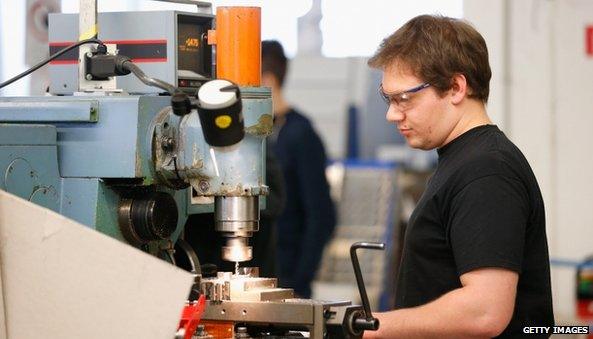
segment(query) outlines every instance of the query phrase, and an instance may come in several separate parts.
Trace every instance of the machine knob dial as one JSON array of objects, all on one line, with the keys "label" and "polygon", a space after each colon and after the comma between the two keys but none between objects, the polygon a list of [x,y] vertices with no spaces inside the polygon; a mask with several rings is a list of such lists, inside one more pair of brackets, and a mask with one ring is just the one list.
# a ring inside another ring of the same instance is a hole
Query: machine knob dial
[{"label": "machine knob dial", "polygon": [[141,198],[129,199],[124,199],[120,205],[119,214],[120,228],[125,238],[131,243],[137,245],[145,244],[150,241],[168,239],[176,229],[178,220],[178,212],[176,202],[168,193],[160,192],[154,192]]}]

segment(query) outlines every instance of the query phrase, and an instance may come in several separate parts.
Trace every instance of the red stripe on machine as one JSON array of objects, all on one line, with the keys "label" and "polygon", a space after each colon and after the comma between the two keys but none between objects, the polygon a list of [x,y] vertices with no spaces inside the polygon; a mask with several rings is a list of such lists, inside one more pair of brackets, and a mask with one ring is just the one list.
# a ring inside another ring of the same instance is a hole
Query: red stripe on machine
[{"label": "red stripe on machine", "polygon": [[78,60],[53,60],[49,63],[52,65],[63,65],[78,64]]},{"label": "red stripe on machine", "polygon": [[[131,60],[135,63],[152,63],[167,62],[167,58],[137,58]],[[78,60],[74,60],[68,59],[70,60],[54,60],[49,63],[52,65],[67,65],[78,64]]]},{"label": "red stripe on machine", "polygon": [[149,63],[162,62],[166,62],[167,60],[167,58],[135,58],[131,60],[135,63]]},{"label": "red stripe on machine", "polygon": [[[143,63],[167,62],[167,40],[163,39],[153,39],[149,40],[105,40],[104,43],[109,44],[116,44],[120,54],[130,57],[133,61]],[[67,52],[55,60],[50,63],[54,65],[59,64],[74,64],[78,63],[78,48],[77,48]],[[63,42],[50,42],[49,44],[50,54],[55,54],[64,47],[71,45],[75,42]]]},{"label": "red stripe on machine", "polygon": [[[128,44],[126,45],[133,44],[166,44],[168,40],[164,39],[156,39],[152,40],[104,40],[103,42],[106,44]],[[49,46],[68,46],[73,44],[77,42],[73,41],[66,41],[64,42],[49,42]]]}]

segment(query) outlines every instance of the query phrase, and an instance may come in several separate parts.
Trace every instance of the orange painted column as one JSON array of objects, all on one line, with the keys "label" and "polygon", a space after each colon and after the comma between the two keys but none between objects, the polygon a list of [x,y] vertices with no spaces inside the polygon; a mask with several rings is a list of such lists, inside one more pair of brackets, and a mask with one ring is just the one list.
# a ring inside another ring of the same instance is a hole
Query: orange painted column
[{"label": "orange painted column", "polygon": [[241,86],[260,86],[261,82],[261,9],[258,7],[218,7],[216,14],[216,30],[208,32],[208,43],[216,45],[217,78],[229,80]]}]

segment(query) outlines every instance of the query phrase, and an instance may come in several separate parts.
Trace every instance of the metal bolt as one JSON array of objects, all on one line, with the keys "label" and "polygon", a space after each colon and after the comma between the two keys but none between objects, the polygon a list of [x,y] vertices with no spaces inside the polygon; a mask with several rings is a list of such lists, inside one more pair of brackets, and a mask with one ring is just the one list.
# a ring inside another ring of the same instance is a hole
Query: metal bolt
[{"label": "metal bolt", "polygon": [[86,77],[85,75],[86,80],[92,80],[92,78],[93,78],[91,74],[86,74]]},{"label": "metal bolt", "polygon": [[202,192],[207,192],[209,189],[209,183],[205,180],[201,180],[199,183],[199,187]]},{"label": "metal bolt", "polygon": [[205,326],[203,324],[199,324],[201,325],[198,325],[197,330],[196,328],[195,334],[198,336],[202,336],[206,335],[205,330]]},{"label": "metal bolt", "polygon": [[175,339],[183,339],[185,336],[185,328],[181,328],[176,332],[175,337]]},{"label": "metal bolt", "polygon": [[245,327],[239,327],[236,329],[235,338],[250,338],[249,333],[248,335],[247,328]]},{"label": "metal bolt", "polygon": [[91,57],[94,55],[90,52],[88,52],[87,51],[86,56],[90,58]]},{"label": "metal bolt", "polygon": [[168,151],[172,151],[175,147],[175,141],[173,138],[169,137],[163,137],[162,139],[161,146],[163,150]]}]

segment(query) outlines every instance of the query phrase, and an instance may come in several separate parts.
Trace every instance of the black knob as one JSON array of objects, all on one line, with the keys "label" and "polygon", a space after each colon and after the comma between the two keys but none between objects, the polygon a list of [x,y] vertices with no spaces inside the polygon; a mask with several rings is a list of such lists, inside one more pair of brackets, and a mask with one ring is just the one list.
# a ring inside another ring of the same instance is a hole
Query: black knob
[{"label": "black knob", "polygon": [[172,109],[174,114],[178,116],[182,116],[186,115],[190,113],[192,108],[191,106],[191,102],[188,96],[184,93],[179,92],[172,95],[171,99],[171,103]]},{"label": "black knob", "polygon": [[208,277],[215,277],[217,276],[218,268],[215,264],[207,263],[201,265],[202,276],[207,278]]},{"label": "black knob", "polygon": [[242,112],[242,106],[240,90],[236,85],[226,80],[212,80],[201,86],[198,92],[198,98],[199,102],[198,111],[200,121],[206,142],[210,145],[215,146],[229,146],[240,142],[244,137],[244,122]]},{"label": "black knob", "polygon": [[120,205],[119,216],[120,228],[125,238],[130,242],[137,245],[146,243],[150,241],[168,239],[177,228],[178,216],[178,212],[176,202],[168,193],[160,192],[153,192],[144,197],[124,200]]},{"label": "black knob", "polygon": [[355,318],[354,321],[353,328],[354,328],[358,330],[369,330],[374,331],[378,330],[380,323],[378,319],[376,318],[367,319],[363,318]]}]

